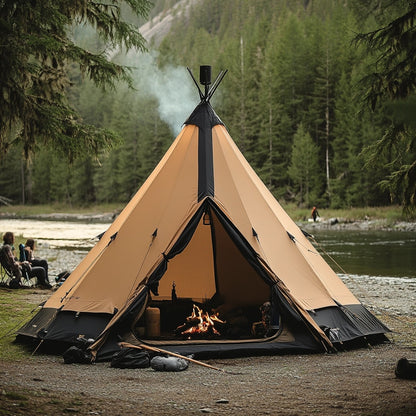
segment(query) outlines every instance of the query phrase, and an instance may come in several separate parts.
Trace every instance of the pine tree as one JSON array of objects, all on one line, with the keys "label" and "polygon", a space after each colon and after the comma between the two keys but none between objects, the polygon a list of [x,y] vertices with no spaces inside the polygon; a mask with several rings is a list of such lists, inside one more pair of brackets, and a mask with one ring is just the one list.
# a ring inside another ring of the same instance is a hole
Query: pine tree
[{"label": "pine tree", "polygon": [[363,84],[367,87],[365,99],[373,108],[382,107],[387,100],[394,100],[393,109],[399,99],[406,109],[405,113],[412,114],[411,118],[407,116],[392,120],[391,125],[386,129],[383,137],[367,148],[368,165],[373,164],[381,154],[390,154],[394,152],[397,156],[395,162],[391,164],[391,171],[381,184],[389,191],[393,200],[399,200],[404,207],[410,209],[416,209],[416,129],[413,124],[414,114],[416,107],[414,97],[416,93],[416,32],[415,28],[416,12],[416,1],[405,2],[393,1],[383,5],[382,10],[391,17],[389,21],[376,30],[358,35],[356,39],[358,43],[366,45],[370,54],[375,55],[375,59],[369,74],[363,78]]},{"label": "pine tree", "polygon": [[71,201],[74,205],[83,206],[87,206],[95,202],[95,190],[93,185],[94,165],[92,158],[87,155],[83,158],[78,158],[74,163],[72,167],[71,181],[70,182]]},{"label": "pine tree", "polygon": [[[51,202],[50,188],[51,180],[51,164],[53,151],[44,148],[39,150],[33,157],[31,160],[32,166],[32,198],[31,203],[38,204],[44,203],[43,204]],[[61,162],[65,164],[64,160]]]},{"label": "pine tree", "polygon": [[48,143],[62,150],[64,154],[70,157],[87,151],[96,152],[100,147],[109,145],[116,135],[112,132],[83,124],[75,110],[67,102],[66,91],[70,83],[68,75],[68,63],[75,63],[97,86],[112,86],[116,80],[130,81],[129,74],[127,69],[108,60],[105,53],[93,53],[75,44],[69,36],[68,29],[73,23],[90,24],[109,46],[144,49],[144,39],[133,25],[126,23],[121,16],[121,3],[129,4],[132,13],[143,16],[147,13],[150,3],[146,0],[115,0],[101,3],[85,0],[75,2],[67,0],[44,0],[40,1],[24,0],[5,0],[0,3],[0,91],[0,156],[4,155],[12,144],[21,142],[26,158],[36,147],[37,143]]},{"label": "pine tree", "polygon": [[24,167],[24,162],[21,158],[22,149],[18,146],[11,149],[7,158],[3,160],[0,166],[0,196],[10,199],[12,204],[16,204],[23,203],[24,199],[24,187],[23,189],[24,178],[21,174],[25,172]]},{"label": "pine tree", "polygon": [[290,165],[288,169],[288,173],[294,184],[294,189],[296,193],[299,206],[309,206],[312,200],[316,200],[317,195],[316,190],[317,178],[316,173],[318,170],[318,148],[314,143],[309,133],[305,131],[303,125],[300,124],[294,136],[291,159]]}]

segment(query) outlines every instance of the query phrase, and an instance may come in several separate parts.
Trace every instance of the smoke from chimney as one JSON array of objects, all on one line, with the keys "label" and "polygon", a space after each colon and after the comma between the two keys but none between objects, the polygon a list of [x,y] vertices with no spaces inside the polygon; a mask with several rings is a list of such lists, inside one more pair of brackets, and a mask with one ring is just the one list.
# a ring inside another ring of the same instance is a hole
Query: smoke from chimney
[{"label": "smoke from chimney", "polygon": [[172,132],[175,136],[179,134],[184,123],[200,100],[198,94],[188,73],[186,68],[169,66],[162,69],[159,69],[156,63],[157,57],[157,52],[153,51],[145,54],[128,53],[126,65],[134,68],[132,74],[136,87],[140,93],[146,93],[156,98],[158,102],[158,109],[160,118],[168,124]]}]

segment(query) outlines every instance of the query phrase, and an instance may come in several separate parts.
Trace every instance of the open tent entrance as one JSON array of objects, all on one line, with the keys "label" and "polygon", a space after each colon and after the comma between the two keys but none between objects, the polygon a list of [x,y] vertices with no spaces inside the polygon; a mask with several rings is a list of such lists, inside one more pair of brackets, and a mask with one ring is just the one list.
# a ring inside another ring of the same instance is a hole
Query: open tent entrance
[{"label": "open tent entrance", "polygon": [[[207,199],[183,233],[176,244],[175,255],[167,261],[166,270],[159,280],[158,295],[151,299],[144,315],[138,322],[136,327],[142,338],[149,339],[220,339],[234,339],[257,338],[271,335],[270,329],[277,333],[277,319],[272,316],[270,306],[273,281],[266,281],[260,270],[260,264],[255,265],[257,257],[248,244],[217,206]],[[201,324],[201,313],[214,318],[213,327],[205,331],[192,327]],[[160,332],[150,326],[160,326]],[[149,314],[155,314],[155,319],[149,318]],[[215,321],[215,317],[224,322]]]}]

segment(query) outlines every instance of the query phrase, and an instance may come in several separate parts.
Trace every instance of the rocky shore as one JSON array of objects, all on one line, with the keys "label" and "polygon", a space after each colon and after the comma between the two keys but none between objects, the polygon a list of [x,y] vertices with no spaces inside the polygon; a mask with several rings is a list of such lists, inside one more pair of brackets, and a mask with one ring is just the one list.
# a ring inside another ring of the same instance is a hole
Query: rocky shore
[{"label": "rocky shore", "polygon": [[344,218],[335,218],[323,219],[316,222],[309,221],[297,222],[297,225],[301,228],[309,231],[310,230],[328,229],[333,230],[372,230],[395,231],[416,231],[416,222],[411,222],[399,221],[393,222],[383,219],[348,220]]}]

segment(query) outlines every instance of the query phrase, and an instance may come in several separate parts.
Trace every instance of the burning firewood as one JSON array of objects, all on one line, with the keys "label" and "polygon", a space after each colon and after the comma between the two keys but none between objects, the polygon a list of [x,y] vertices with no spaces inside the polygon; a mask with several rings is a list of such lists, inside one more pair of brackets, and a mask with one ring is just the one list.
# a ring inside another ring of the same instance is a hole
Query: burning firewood
[{"label": "burning firewood", "polygon": [[187,317],[185,323],[179,326],[175,330],[175,334],[184,336],[185,338],[204,337],[220,336],[221,335],[219,331],[216,327],[223,325],[226,322],[222,320],[215,314],[210,315],[209,313],[204,311],[196,305],[193,305],[193,310],[191,316]]}]

